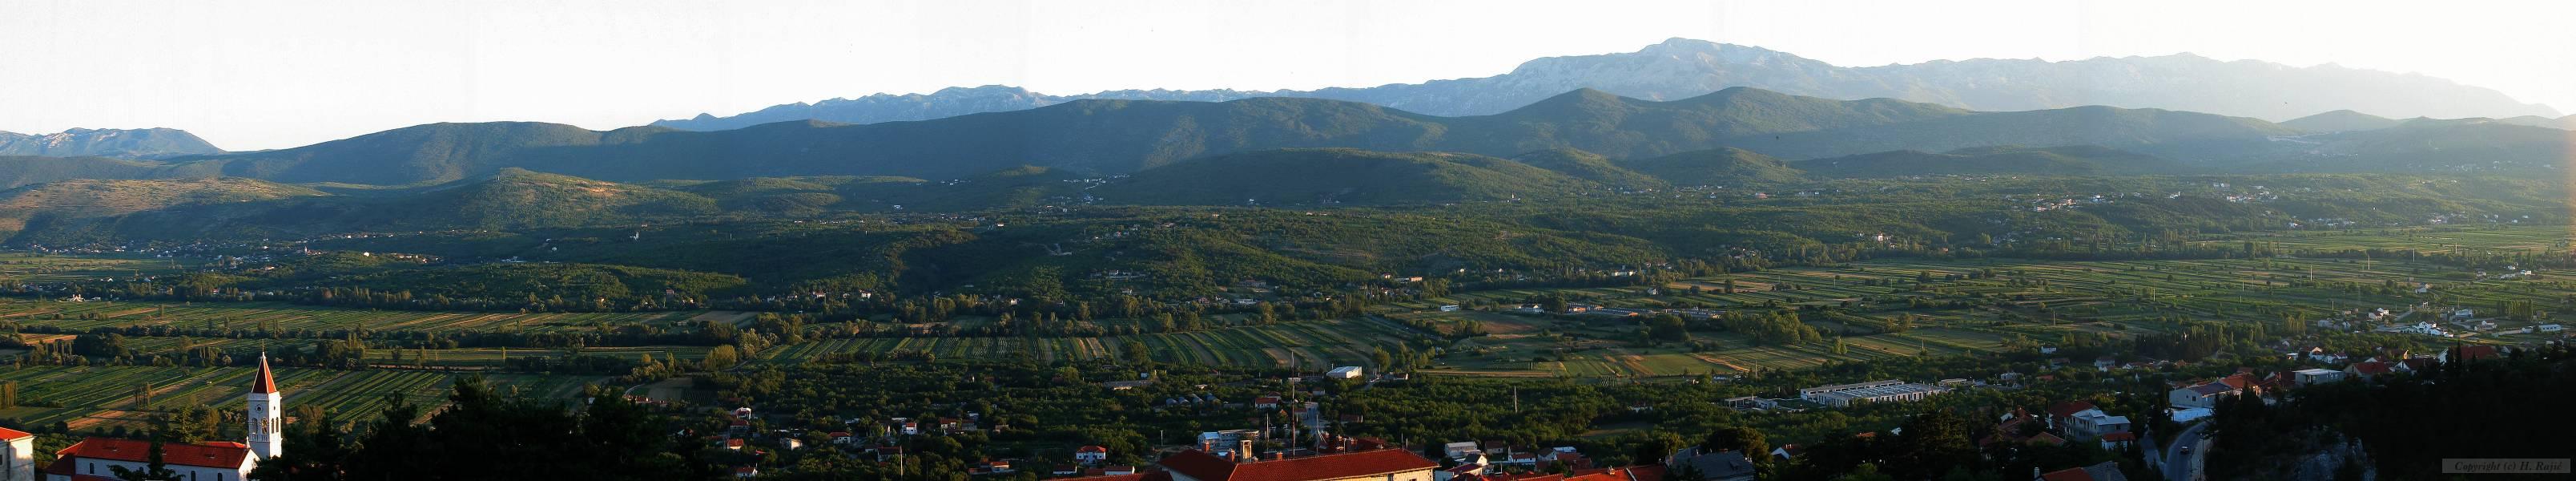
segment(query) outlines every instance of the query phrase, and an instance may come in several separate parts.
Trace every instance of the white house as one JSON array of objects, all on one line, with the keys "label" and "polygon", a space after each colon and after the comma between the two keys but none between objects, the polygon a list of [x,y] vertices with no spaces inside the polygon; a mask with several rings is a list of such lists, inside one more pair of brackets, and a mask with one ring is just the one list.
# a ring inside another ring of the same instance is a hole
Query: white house
[{"label": "white house", "polygon": [[1108,458],[1109,452],[1106,447],[1094,445],[1088,445],[1078,448],[1073,457],[1078,462],[1085,464],[1096,464],[1104,461]]},{"label": "white house", "polygon": [[0,468],[0,473],[5,473],[7,480],[35,480],[34,449],[33,443],[36,436],[29,433],[0,427],[0,441],[4,441],[5,451],[0,451],[0,458],[5,458],[5,468]]},{"label": "white house", "polygon": [[1328,371],[1325,376],[1328,378],[1341,379],[1356,379],[1361,378],[1364,374],[1364,368],[1357,366],[1341,366]]}]

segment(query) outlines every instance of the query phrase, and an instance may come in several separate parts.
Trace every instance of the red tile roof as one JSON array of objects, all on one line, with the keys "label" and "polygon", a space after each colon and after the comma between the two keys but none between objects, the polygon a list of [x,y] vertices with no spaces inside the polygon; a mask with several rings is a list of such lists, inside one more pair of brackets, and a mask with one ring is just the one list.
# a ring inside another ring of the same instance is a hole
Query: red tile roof
[{"label": "red tile roof", "polygon": [[16,430],[5,428],[0,428],[0,440],[13,440],[25,438],[34,436],[32,434]]},{"label": "red tile roof", "polygon": [[2135,441],[2137,438],[2135,434],[2130,432],[2114,432],[2101,435],[2099,439],[2103,441],[2122,442]]},{"label": "red tile roof", "polygon": [[2497,347],[2492,345],[2466,345],[2458,348],[2460,361],[2465,361],[2496,357],[2499,355]]},{"label": "red tile roof", "polygon": [[277,389],[264,352],[259,359],[259,371],[251,392],[255,394],[277,393]]},{"label": "red tile roof", "polygon": [[2057,417],[2069,417],[2086,410],[2093,409],[2097,407],[2091,403],[2082,401],[2060,402],[2048,407],[2048,412]]},{"label": "red tile roof", "polygon": [[1171,473],[1159,471],[1155,472],[1119,475],[1113,475],[1071,478],[1063,478],[1064,481],[1171,481]]},{"label": "red tile roof", "polygon": [[2378,375],[2391,373],[2392,369],[2386,362],[2369,362],[2357,363],[2350,366],[2353,372],[2363,375]]},{"label": "red tile roof", "polygon": [[1104,447],[1095,445],[1087,445],[1078,448],[1077,452],[1087,453],[1091,453],[1095,452],[1100,453],[1104,453],[1108,452],[1108,449]]},{"label": "red tile roof", "polygon": [[2039,479],[2042,481],[2095,481],[2093,477],[2084,468],[2076,467],[2042,474]]},{"label": "red tile roof", "polygon": [[[226,443],[230,445],[163,443],[164,463],[175,465],[236,469],[246,465],[250,454],[248,447],[235,443]],[[76,457],[135,462],[147,462],[151,443],[145,441],[109,438],[87,438],[56,453],[58,457]]]},{"label": "red tile roof", "polygon": [[1237,463],[1195,450],[1186,451],[1164,458],[1160,464],[1174,472],[1204,481],[1286,481],[1342,479],[1438,469],[1439,465],[1408,450],[1394,449],[1375,450],[1295,458]]}]

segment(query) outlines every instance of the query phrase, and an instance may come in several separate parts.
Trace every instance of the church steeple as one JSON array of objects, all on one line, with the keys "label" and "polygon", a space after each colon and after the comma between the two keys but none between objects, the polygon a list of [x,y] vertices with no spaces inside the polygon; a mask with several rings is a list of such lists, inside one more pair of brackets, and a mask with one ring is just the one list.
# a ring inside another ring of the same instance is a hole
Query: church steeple
[{"label": "church steeple", "polygon": [[257,377],[252,388],[251,392],[257,394],[276,393],[277,391],[265,353],[260,354]]},{"label": "church steeple", "polygon": [[264,351],[259,358],[259,369],[250,392],[246,395],[248,406],[248,435],[245,443],[251,448],[253,454],[260,459],[272,458],[281,454],[283,445],[281,404],[283,395],[278,390]]}]

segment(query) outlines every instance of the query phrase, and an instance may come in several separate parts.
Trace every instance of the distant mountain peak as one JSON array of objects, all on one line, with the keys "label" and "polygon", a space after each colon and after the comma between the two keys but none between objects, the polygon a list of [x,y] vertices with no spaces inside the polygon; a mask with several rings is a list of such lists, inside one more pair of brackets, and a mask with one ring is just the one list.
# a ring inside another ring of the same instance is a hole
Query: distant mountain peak
[{"label": "distant mountain peak", "polygon": [[166,128],[118,129],[70,128],[61,132],[31,135],[0,131],[0,155],[50,156],[55,157],[94,156],[145,159],[152,159],[191,155],[222,153],[221,149],[186,131]]},{"label": "distant mountain peak", "polygon": [[1080,99],[1225,101],[1256,97],[1301,97],[1353,101],[1434,116],[1480,116],[1507,112],[1583,88],[1650,102],[1692,98],[1735,87],[1752,87],[1784,94],[1842,100],[1884,98],[1984,111],[2031,111],[2090,105],[2200,112],[2278,120],[2334,109],[2353,109],[2399,116],[2476,117],[2559,116],[2549,107],[2521,102],[2499,92],[2420,75],[2326,66],[2296,67],[2255,60],[2220,61],[2189,52],[2155,56],[2099,57],[2079,60],[2007,59],[1942,60],[1868,67],[1845,67],[1765,48],[1685,38],[1672,38],[1629,52],[1535,58],[1497,76],[1307,91],[1273,91],[1130,89],[1075,95],[1050,95],[1007,86],[955,87],[925,94],[880,94],[807,104],[785,104],[735,116],[661,121],[654,124],[692,130],[718,130],[806,118],[856,124],[940,118],[967,114],[1037,108]]}]

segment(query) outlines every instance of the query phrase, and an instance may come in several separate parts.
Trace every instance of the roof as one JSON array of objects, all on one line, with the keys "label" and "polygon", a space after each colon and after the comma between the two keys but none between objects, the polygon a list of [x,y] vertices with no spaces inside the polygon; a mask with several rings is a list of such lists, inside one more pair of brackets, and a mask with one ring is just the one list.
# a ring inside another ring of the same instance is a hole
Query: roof
[{"label": "roof", "polygon": [[278,392],[264,352],[259,359],[259,371],[253,385],[251,392],[255,394],[266,394]]},{"label": "roof", "polygon": [[2491,345],[2466,345],[2458,348],[2459,357],[2462,361],[2496,357],[2498,354],[2498,347]]},{"label": "roof", "polygon": [[2219,383],[2207,383],[2184,388],[2184,389],[2201,396],[2207,396],[2225,393],[2234,390],[2225,384]]},{"label": "roof", "polygon": [[1171,481],[1171,473],[1160,471],[1153,472],[1117,475],[1091,476],[1087,477],[1065,478],[1059,478],[1066,481]]},{"label": "roof", "polygon": [[2116,462],[2108,461],[2085,467],[2072,468],[2041,474],[2039,480],[2044,481],[2127,481],[2125,475],[2119,470]]},{"label": "roof", "polygon": [[2080,412],[2097,408],[2093,403],[2081,401],[2072,401],[2053,404],[2048,408],[2048,412],[2054,416],[2059,417],[2070,417]]},{"label": "roof", "polygon": [[[162,443],[165,464],[232,469],[238,469],[248,464],[250,449],[237,443],[215,444]],[[147,463],[152,443],[146,441],[110,438],[86,438],[78,443],[57,452],[57,457],[75,457]]]},{"label": "roof", "polygon": [[2374,362],[2355,363],[2350,366],[2352,371],[2364,375],[2372,375],[2387,374],[2393,371],[2390,365],[2384,362]]},{"label": "roof", "polygon": [[1108,449],[1104,447],[1095,445],[1086,445],[1077,449],[1077,452],[1090,453],[1096,452],[1099,453],[1104,453],[1108,452]]},{"label": "roof", "polygon": [[0,428],[0,440],[13,440],[26,438],[34,436],[32,434],[12,429],[4,428]]},{"label": "roof", "polygon": [[2236,389],[2243,389],[2252,386],[2256,384],[2256,380],[2248,374],[2237,374],[2223,378],[2218,381]]},{"label": "roof", "polygon": [[1274,460],[1236,463],[1197,450],[1189,450],[1164,458],[1160,464],[1173,472],[1204,481],[1286,481],[1342,479],[1438,469],[1439,465],[1408,450],[1394,449],[1374,450]]},{"label": "roof", "polygon": [[2099,439],[2103,441],[2121,442],[2134,441],[2138,438],[2131,432],[2121,431],[2102,434]]}]

